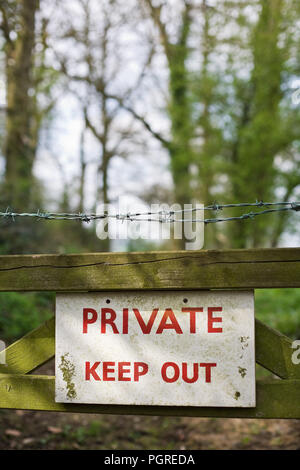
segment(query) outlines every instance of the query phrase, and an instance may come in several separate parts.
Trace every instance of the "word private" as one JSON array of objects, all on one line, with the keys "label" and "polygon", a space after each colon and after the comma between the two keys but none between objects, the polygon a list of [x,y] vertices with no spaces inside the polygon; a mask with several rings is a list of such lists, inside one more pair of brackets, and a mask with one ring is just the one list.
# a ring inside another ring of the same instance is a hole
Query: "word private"
[{"label": "word private", "polygon": [[[182,318],[184,312],[188,317],[189,329],[189,333],[196,334],[196,326],[197,316],[201,321],[205,321],[206,331],[209,333],[222,333],[222,327],[217,327],[213,325],[222,321],[222,316],[215,317],[213,312],[222,312],[222,307],[208,307],[205,313],[203,307],[182,307],[178,319],[172,308],[165,308],[163,312],[159,312],[159,308],[153,308],[147,323],[138,308],[132,308],[132,313],[131,317],[136,321],[142,334],[152,334],[150,333],[161,334],[167,330],[172,330],[178,334],[183,334],[183,330],[180,324],[180,318]],[[123,308],[118,323],[122,323],[119,329],[116,323],[118,314],[111,308],[101,308],[100,316],[95,309],[89,308],[83,308],[83,333],[88,333],[88,325],[100,322],[98,330],[101,334],[106,334],[108,326],[114,334],[129,334],[129,308]],[[154,323],[159,318],[158,328],[153,328]],[[207,317],[204,319],[199,317],[204,312]],[[183,317],[183,324],[187,323]]]}]

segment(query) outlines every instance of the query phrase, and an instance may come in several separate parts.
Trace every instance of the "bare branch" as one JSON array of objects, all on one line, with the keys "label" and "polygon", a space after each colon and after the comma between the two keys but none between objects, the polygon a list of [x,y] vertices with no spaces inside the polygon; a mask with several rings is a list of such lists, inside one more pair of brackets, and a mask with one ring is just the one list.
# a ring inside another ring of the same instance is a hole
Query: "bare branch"
[{"label": "bare branch", "polygon": [[10,29],[8,20],[6,12],[4,5],[0,3],[0,11],[2,15],[2,20],[0,24],[0,29],[2,30],[6,41],[11,44],[12,42],[10,36]]},{"label": "bare branch", "polygon": [[144,117],[140,115],[131,107],[127,104],[126,104],[122,98],[109,94],[105,95],[109,99],[117,101],[121,107],[122,108],[130,113],[136,120],[140,122],[151,135],[161,142],[164,147],[166,148],[170,148],[171,143],[167,140],[160,134],[154,130],[150,124]]},{"label": "bare branch", "polygon": [[160,37],[161,42],[164,48],[167,59],[170,60],[171,56],[171,51],[170,42],[166,28],[166,26],[161,19],[161,13],[162,5],[156,6],[154,6],[152,0],[144,0],[149,9],[153,20],[159,31]]},{"label": "bare branch", "polygon": [[83,113],[84,111],[84,116],[86,128],[90,129],[95,138],[101,142],[103,141],[103,135],[99,133],[95,127],[91,122],[88,116],[88,113],[86,107],[84,107]]}]

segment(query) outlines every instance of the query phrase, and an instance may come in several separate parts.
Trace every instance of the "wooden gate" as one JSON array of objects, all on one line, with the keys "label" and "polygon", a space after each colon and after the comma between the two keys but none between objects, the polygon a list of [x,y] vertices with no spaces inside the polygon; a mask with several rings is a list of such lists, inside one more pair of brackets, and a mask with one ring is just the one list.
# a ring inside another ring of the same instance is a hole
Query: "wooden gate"
[{"label": "wooden gate", "polygon": [[[0,256],[0,291],[61,291],[65,292],[86,291],[175,290],[243,289],[300,287],[300,249],[296,248],[277,249],[213,251],[148,252],[144,253],[108,253],[65,255],[22,255]],[[103,405],[62,404],[54,402],[55,377],[29,374],[55,355],[55,319],[52,318],[41,326],[7,348],[2,354],[6,354],[6,365],[0,364],[0,408],[98,413],[217,417],[272,418],[300,418],[300,366],[292,363],[292,341],[287,337],[256,320],[256,362],[274,374],[277,378],[258,380],[256,384],[257,404],[256,408],[221,408]]]}]

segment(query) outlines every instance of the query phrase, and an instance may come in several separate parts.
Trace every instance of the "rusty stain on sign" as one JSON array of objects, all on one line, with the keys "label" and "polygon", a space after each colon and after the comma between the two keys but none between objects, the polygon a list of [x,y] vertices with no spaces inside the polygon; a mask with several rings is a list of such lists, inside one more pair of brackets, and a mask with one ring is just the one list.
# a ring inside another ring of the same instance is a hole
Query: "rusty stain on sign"
[{"label": "rusty stain on sign", "polygon": [[254,306],[253,291],[215,291],[137,292],[75,293],[58,294],[56,304],[56,402],[177,406],[216,406],[255,407]]}]

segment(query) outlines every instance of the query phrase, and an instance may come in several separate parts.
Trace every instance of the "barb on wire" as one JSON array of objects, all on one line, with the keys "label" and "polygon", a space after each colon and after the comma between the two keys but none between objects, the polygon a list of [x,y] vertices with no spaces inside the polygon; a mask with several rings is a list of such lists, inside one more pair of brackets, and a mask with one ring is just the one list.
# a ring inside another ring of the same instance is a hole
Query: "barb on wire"
[{"label": "barb on wire", "polygon": [[[15,212],[7,208],[5,212],[0,212],[0,217],[13,220],[24,217],[34,218],[38,220],[75,220],[88,223],[94,221],[104,219],[114,219],[122,221],[137,221],[165,223],[186,222],[196,222],[205,224],[241,220],[252,219],[258,216],[276,212],[289,211],[300,211],[300,202],[269,202],[257,201],[254,203],[243,203],[221,204],[214,202],[213,204],[199,208],[199,207],[166,211],[166,210],[151,212],[152,211],[118,214],[114,214],[104,213],[100,214],[94,213],[57,213],[37,210],[37,212],[33,213],[26,212],[20,213]],[[197,219],[197,218],[188,219],[184,217],[178,219],[176,214],[194,213],[200,211],[219,211],[228,208],[245,208],[248,207],[257,207],[259,208],[266,207],[267,209],[254,212],[244,213],[239,216],[227,217],[218,217]]]}]

